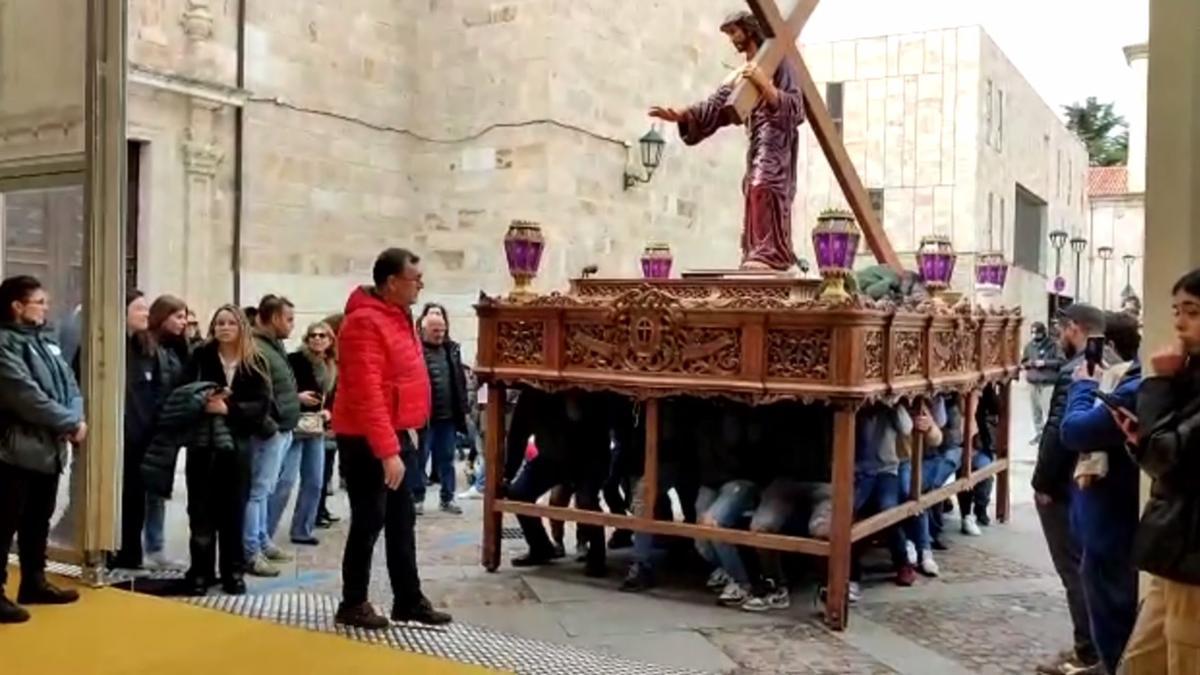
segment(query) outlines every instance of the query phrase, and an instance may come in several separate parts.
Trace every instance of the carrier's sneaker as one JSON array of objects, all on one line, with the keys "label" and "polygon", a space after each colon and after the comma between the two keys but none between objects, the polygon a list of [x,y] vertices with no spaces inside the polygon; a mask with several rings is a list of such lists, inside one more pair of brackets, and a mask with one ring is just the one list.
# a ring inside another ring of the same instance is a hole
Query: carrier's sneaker
[{"label": "carrier's sneaker", "polygon": [[933,556],[932,550],[927,549],[921,553],[919,566],[918,568],[922,574],[931,577],[935,577],[939,576],[940,570],[938,565]]},{"label": "carrier's sneaker", "polygon": [[774,582],[769,581],[768,585],[769,591],[763,595],[750,597],[742,606],[742,610],[750,612],[763,612],[771,610],[782,610],[790,608],[790,596],[787,588],[776,588]]},{"label": "carrier's sneaker", "polygon": [[[852,605],[857,603],[862,599],[860,583],[851,580],[848,585],[848,603]],[[816,599],[818,604],[823,607],[826,602],[828,595],[827,587],[821,585],[818,589]]]},{"label": "carrier's sneaker", "polygon": [[468,489],[458,494],[457,499],[466,501],[483,499],[484,495],[483,493],[477,489],[475,485],[471,485]]},{"label": "carrier's sneaker", "polygon": [[718,598],[718,603],[725,606],[741,606],[750,597],[745,588],[741,585],[734,581],[730,580],[727,584]]},{"label": "carrier's sneaker", "polygon": [[962,534],[969,536],[981,536],[982,532],[979,527],[976,516],[973,513],[964,517],[962,521],[961,528]]},{"label": "carrier's sneaker", "polygon": [[715,568],[706,582],[706,588],[716,591],[724,588],[731,580],[728,574],[721,568]]},{"label": "carrier's sneaker", "polygon": [[918,557],[915,545],[912,541],[906,541],[905,546],[906,560],[909,565],[916,566],[918,562]]}]

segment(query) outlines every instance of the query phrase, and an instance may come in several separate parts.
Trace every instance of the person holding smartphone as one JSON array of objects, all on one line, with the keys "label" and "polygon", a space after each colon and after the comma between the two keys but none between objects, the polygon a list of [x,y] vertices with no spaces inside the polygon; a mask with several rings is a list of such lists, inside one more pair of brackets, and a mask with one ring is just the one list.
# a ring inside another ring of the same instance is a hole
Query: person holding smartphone
[{"label": "person holding smartphone", "polygon": [[[1124,313],[1106,313],[1103,345],[1090,338],[1083,362],[1075,369],[1060,432],[1063,449],[1078,454],[1071,499],[1071,530],[1080,547],[1081,557],[1079,572],[1084,591],[1093,641],[1107,673],[1114,673],[1133,627],[1137,611],[1137,573],[1131,553],[1139,510],[1139,469],[1126,449],[1125,436],[1111,411],[1129,411],[1135,408],[1138,389],[1142,381],[1141,366],[1137,358],[1140,337],[1137,319]],[[1122,362],[1105,366],[1101,356],[1105,345],[1115,351]]]},{"label": "person holding smartphone", "polygon": [[1138,567],[1150,575],[1143,601],[1119,671],[1123,675],[1200,673],[1200,268],[1182,277],[1173,288],[1173,306],[1176,341],[1155,353],[1149,360],[1149,372],[1138,394],[1136,418],[1123,411],[1115,415],[1129,439],[1136,439],[1135,454],[1139,466],[1152,480],[1150,493],[1135,539],[1133,554]]},{"label": "person holding smartphone", "polygon": [[1065,589],[1074,631],[1074,648],[1056,656],[1055,660],[1042,665],[1038,670],[1044,673],[1070,672],[1094,666],[1099,660],[1092,638],[1085,595],[1079,573],[1081,554],[1077,539],[1071,533],[1072,491],[1075,455],[1062,445],[1060,430],[1067,406],[1068,394],[1075,371],[1086,362],[1086,350],[1089,336],[1103,336],[1105,327],[1104,313],[1096,307],[1081,303],[1068,306],[1059,313],[1059,343],[1068,361],[1059,371],[1052,395],[1046,424],[1042,434],[1032,482],[1036,507],[1052,561]]}]

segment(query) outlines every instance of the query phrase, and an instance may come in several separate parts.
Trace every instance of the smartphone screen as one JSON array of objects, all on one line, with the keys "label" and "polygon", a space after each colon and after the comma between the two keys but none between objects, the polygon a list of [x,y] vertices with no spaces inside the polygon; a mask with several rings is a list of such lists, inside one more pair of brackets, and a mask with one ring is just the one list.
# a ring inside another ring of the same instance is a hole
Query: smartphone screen
[{"label": "smartphone screen", "polygon": [[1093,374],[1096,366],[1102,363],[1104,353],[1105,339],[1103,336],[1094,336],[1087,339],[1085,350],[1085,358],[1088,368],[1089,374]]}]

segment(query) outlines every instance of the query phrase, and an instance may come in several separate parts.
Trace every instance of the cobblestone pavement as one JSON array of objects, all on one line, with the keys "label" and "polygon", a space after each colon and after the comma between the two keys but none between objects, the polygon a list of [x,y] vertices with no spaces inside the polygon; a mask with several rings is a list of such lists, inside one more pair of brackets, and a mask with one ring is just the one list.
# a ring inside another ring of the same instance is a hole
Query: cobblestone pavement
[{"label": "cobblestone pavement", "polygon": [[[993,524],[979,539],[959,536],[957,516],[946,516],[948,551],[938,553],[942,574],[938,579],[920,579],[912,589],[893,586],[887,574],[868,574],[863,600],[852,609],[849,630],[834,634],[822,624],[811,585],[794,589],[790,610],[759,615],[717,606],[694,575],[663,579],[662,587],[634,596],[616,591],[627,561],[627,550],[611,554],[609,579],[585,579],[580,565],[569,559],[539,570],[514,570],[506,561],[525,549],[521,540],[505,538],[502,569],[491,575],[480,567],[481,502],[466,502],[461,517],[434,511],[418,520],[418,552],[424,590],[434,603],[451,611],[459,622],[515,636],[662,667],[704,672],[876,675],[889,674],[914,675],[1031,673],[1038,660],[1068,645],[1070,628],[1060,587],[1048,559],[1027,488],[1034,451],[1020,442],[1014,446],[1014,517],[1009,524]],[[320,534],[320,547],[284,547],[297,555],[278,578],[252,580],[252,594],[316,593],[337,596],[340,590],[340,560],[347,525],[344,521]],[[181,498],[169,510],[170,552],[186,558],[186,525]],[[371,598],[381,608],[391,607],[382,540],[374,561]],[[1014,397],[1018,420],[1027,399],[1019,388]],[[337,514],[346,515],[344,495],[330,501]],[[1014,442],[1033,434],[1014,424]]]}]

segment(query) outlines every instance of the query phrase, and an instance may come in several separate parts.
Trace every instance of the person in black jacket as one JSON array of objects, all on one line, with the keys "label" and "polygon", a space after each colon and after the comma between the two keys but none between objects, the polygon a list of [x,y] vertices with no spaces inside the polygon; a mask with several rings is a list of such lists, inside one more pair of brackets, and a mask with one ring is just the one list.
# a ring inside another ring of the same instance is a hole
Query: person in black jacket
[{"label": "person in black jacket", "polygon": [[[64,604],[76,601],[79,595],[73,590],[56,588],[46,580],[45,570],[48,535],[58,490],[58,480],[66,462],[68,446],[81,444],[87,436],[82,397],[69,369],[45,327],[48,299],[40,281],[30,276],[16,276],[0,282],[0,476],[0,553],[9,554],[14,534],[18,535],[21,580],[16,601],[22,605]],[[27,622],[29,613],[6,598],[3,591],[7,576],[7,565],[0,565],[0,624]]]},{"label": "person in black jacket", "polygon": [[[577,486],[575,497],[577,509],[600,511],[599,498],[600,488],[607,474],[611,408],[607,397],[601,394],[551,394],[531,389],[522,392],[516,404],[506,443],[506,478],[513,478],[507,496],[514,501],[532,503],[556,485],[567,483]],[[514,567],[526,567],[547,564],[556,557],[554,548],[539,517],[517,516],[529,549],[527,553],[512,560]],[[607,574],[604,528],[580,525],[577,531],[587,550],[585,571],[588,576],[602,576]],[[535,437],[538,453],[534,459],[521,465],[525,445],[530,436]]]},{"label": "person in black jacket", "polygon": [[1046,423],[1042,433],[1032,483],[1037,511],[1053,563],[1065,589],[1074,630],[1074,649],[1058,656],[1054,663],[1048,663],[1041,670],[1047,673],[1064,671],[1064,661],[1073,668],[1091,667],[1098,663],[1099,658],[1092,639],[1085,596],[1080,576],[1081,550],[1070,529],[1071,491],[1074,468],[1074,455],[1061,443],[1060,426],[1066,410],[1067,396],[1075,371],[1084,360],[1084,352],[1089,336],[1104,336],[1105,324],[1103,312],[1095,307],[1081,303],[1069,306],[1060,312],[1060,344],[1068,361],[1060,370],[1052,395]]},{"label": "person in black jacket", "polygon": [[149,328],[150,304],[141,292],[134,290],[129,293],[126,311],[127,331],[123,469],[122,476],[121,541],[119,550],[111,561],[112,566],[127,569],[140,569],[143,565],[143,530],[154,547],[154,565],[161,567],[169,566],[162,549],[163,530],[162,511],[158,510],[156,519],[147,525],[147,505],[149,501],[140,470],[146,450],[152,439],[159,408],[178,379],[180,364],[169,357]]},{"label": "person in black jacket", "polygon": [[[188,313],[186,303],[180,298],[170,295],[162,295],[155,299],[149,306],[148,337],[157,344],[157,356],[162,359],[160,406],[178,382],[184,368],[190,358],[191,346],[185,337]],[[146,496],[144,534],[145,557],[154,568],[168,569],[176,566],[165,556],[165,515],[166,503],[164,499],[148,492]]]},{"label": "person in black jacket", "polygon": [[1125,410],[1114,414],[1134,448],[1139,467],[1154,481],[1134,542],[1134,556],[1139,568],[1150,575],[1135,627],[1128,641],[1119,673],[1126,675],[1156,674],[1181,675],[1200,672],[1200,268],[1182,277],[1172,290],[1177,342],[1155,353],[1149,361],[1149,372],[1138,393],[1136,416]]},{"label": "person in black jacket", "polygon": [[1046,400],[1058,378],[1059,370],[1065,362],[1061,347],[1049,334],[1045,325],[1040,322],[1033,322],[1031,330],[1031,340],[1024,348],[1021,364],[1030,393],[1035,435],[1030,445],[1037,446],[1040,440],[1045,421]]},{"label": "person in black jacket", "polygon": [[[427,427],[420,432],[421,459],[429,457],[437,473],[440,486],[440,507],[443,512],[457,515],[463,513],[455,501],[456,473],[454,463],[458,434],[467,432],[466,418],[469,411],[465,373],[463,367],[460,346],[448,338],[448,329],[444,316],[439,313],[428,313],[419,325],[423,343],[425,363],[429,374],[431,397],[431,416]],[[410,483],[418,513],[422,513],[425,492],[423,462],[415,467]]]},{"label": "person in black jacket", "polygon": [[188,448],[186,466],[191,564],[186,576],[194,593],[203,594],[215,583],[219,541],[219,567],[223,589],[230,594],[245,593],[244,575],[246,562],[243,549],[243,531],[250,476],[250,453],[254,441],[272,433],[268,415],[271,399],[267,367],[251,336],[251,329],[240,309],[233,305],[224,305],[215,312],[210,324],[208,341],[194,352],[183,377],[183,382],[212,382],[224,388],[207,402],[205,409],[208,414],[224,416],[234,443],[234,452],[222,452],[209,448]]},{"label": "person in black jacket", "polygon": [[301,403],[301,423],[294,432],[294,439],[283,464],[278,485],[271,497],[271,514],[281,514],[290,499],[292,488],[298,476],[300,485],[291,523],[290,536],[292,543],[302,545],[318,545],[319,541],[314,534],[323,488],[323,477],[325,461],[325,426],[331,416],[324,403],[331,391],[336,374],[333,358],[333,332],[327,324],[317,322],[307,329],[301,349],[288,355],[288,361],[295,376],[298,389],[303,392],[316,392],[318,400],[316,404]]}]

